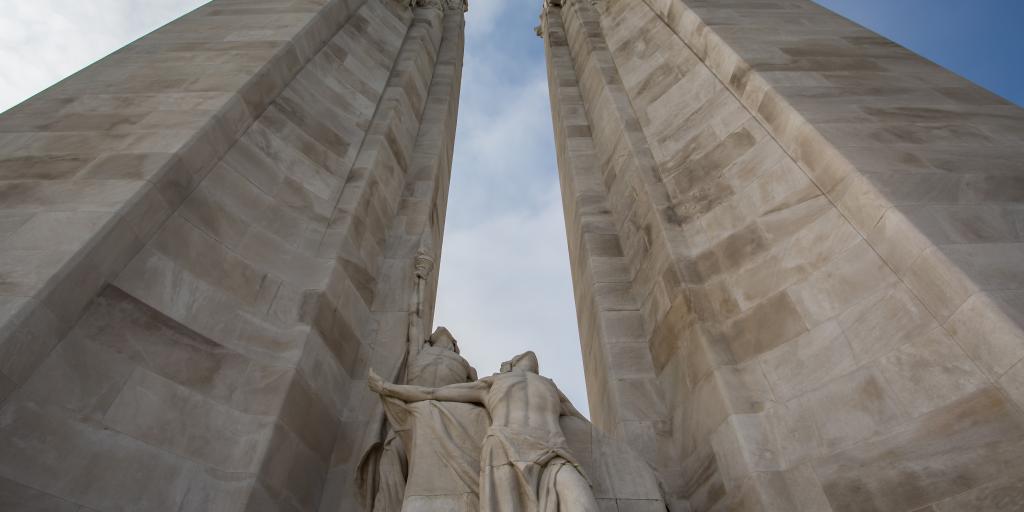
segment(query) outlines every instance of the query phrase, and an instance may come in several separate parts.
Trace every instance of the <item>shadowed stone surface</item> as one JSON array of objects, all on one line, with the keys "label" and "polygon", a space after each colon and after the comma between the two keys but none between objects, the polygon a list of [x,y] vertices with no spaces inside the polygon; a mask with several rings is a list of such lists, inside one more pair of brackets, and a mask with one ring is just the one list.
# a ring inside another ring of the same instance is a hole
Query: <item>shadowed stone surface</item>
[{"label": "shadowed stone surface", "polygon": [[[0,116],[0,485],[0,508],[13,510],[292,511],[350,511],[354,463],[345,451],[362,442],[376,413],[361,384],[370,363],[382,371],[400,364],[410,307],[404,300],[414,287],[413,260],[418,252],[437,259],[442,237],[463,54],[463,11],[461,2],[421,6],[387,0],[337,0],[310,2],[212,1]],[[422,314],[430,324],[437,275],[426,279]]]}]

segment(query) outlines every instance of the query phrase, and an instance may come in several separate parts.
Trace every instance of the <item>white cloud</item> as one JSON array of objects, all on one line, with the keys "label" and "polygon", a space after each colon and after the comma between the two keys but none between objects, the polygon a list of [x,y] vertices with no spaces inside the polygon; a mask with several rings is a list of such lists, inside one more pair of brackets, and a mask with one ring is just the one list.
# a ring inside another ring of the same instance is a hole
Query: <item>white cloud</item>
[{"label": "white cloud", "polygon": [[[467,22],[466,27],[467,33],[470,38],[474,38],[479,35],[490,35],[494,28],[494,26],[503,10],[509,2],[506,0],[469,0],[470,4],[470,9],[466,16]],[[524,0],[512,0],[512,2],[521,2]]]},{"label": "white cloud", "polygon": [[0,112],[11,107],[141,36],[203,4],[205,0],[0,0],[0,69]]}]

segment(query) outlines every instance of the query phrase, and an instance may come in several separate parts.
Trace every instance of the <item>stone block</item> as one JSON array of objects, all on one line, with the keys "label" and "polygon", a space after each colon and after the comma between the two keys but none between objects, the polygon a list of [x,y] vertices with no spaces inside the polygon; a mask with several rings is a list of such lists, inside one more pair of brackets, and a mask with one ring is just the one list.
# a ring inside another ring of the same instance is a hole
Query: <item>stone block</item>
[{"label": "stone block", "polygon": [[945,323],[968,298],[979,290],[966,274],[945,256],[939,248],[932,248],[923,252],[909,268],[903,276],[903,280],[940,323]]},{"label": "stone block", "polygon": [[279,418],[308,448],[311,452],[319,456],[325,463],[329,463],[338,431],[338,420],[320,398],[319,393],[331,394],[332,389],[314,390],[310,384],[306,382],[300,373],[293,378],[287,394],[283,401]]},{"label": "stone block", "polygon": [[799,398],[786,403],[780,403],[768,409],[765,413],[771,429],[775,434],[780,465],[785,468],[791,468],[814,458],[824,453],[820,434],[817,427],[813,408],[805,406],[804,398]]},{"label": "stone block", "polygon": [[740,308],[746,309],[814,272],[857,244],[861,239],[854,229],[834,209],[824,208],[824,199],[813,199],[782,211],[764,217],[758,221],[774,244],[771,251],[762,257],[752,260],[742,269],[727,277]]},{"label": "stone block", "polygon": [[37,213],[5,238],[5,249],[21,251],[65,251],[78,249],[87,241],[90,234],[98,230],[114,217],[111,212],[41,212]]},{"label": "stone block", "polygon": [[16,383],[5,375],[0,374],[0,404],[2,404],[18,387]]},{"label": "stone block", "polygon": [[4,510],[28,512],[78,512],[82,509],[79,505],[19,484],[11,480],[0,478],[0,507]]},{"label": "stone block", "polygon": [[1018,264],[1024,256],[1024,244],[1018,243],[963,243],[944,246],[940,249],[947,258],[959,269],[970,278],[972,282],[982,290],[1015,290],[1024,289],[1024,270],[1020,269]]},{"label": "stone block", "polygon": [[41,156],[9,157],[0,157],[0,180],[9,181],[22,179],[33,180],[43,180],[66,179],[71,178],[77,175],[94,160],[94,157],[86,155],[49,155]]},{"label": "stone block", "polygon": [[3,409],[0,433],[0,473],[3,477],[56,496],[60,496],[97,510],[123,509],[178,510],[194,464],[116,432],[72,420],[33,404],[21,402],[8,402]]},{"label": "stone block", "polygon": [[333,262],[313,257],[295,248],[293,243],[281,239],[262,229],[254,228],[247,231],[238,249],[245,259],[255,267],[266,271],[273,276],[303,289],[322,289],[326,284],[333,267]]},{"label": "stone block", "polygon": [[307,511],[317,510],[321,497],[321,493],[327,473],[327,465],[319,460],[319,456],[310,451],[301,441],[284,426],[276,424],[266,455],[262,462],[259,478],[271,495],[277,497],[276,501],[291,502],[298,510]]},{"label": "stone block", "polygon": [[687,400],[681,400],[683,395],[676,393],[666,393],[666,397],[673,404],[672,423],[672,435],[678,444],[680,456],[685,457],[689,456],[695,452],[730,414],[729,408],[720,388],[719,382],[714,377],[709,377],[700,382],[695,388],[686,395]]},{"label": "stone block", "polygon": [[[265,310],[265,305],[271,298],[278,285],[279,281],[228,250],[223,245],[182,218],[175,216],[168,220],[161,232],[155,238],[150,247],[169,258],[190,274],[236,298],[242,303]],[[138,263],[140,257],[135,257]]]},{"label": "stone block", "polygon": [[19,303],[20,307],[9,316],[3,330],[0,331],[3,337],[0,341],[0,371],[9,381],[19,384],[26,382],[39,365],[43,362],[52,349],[59,343],[65,327],[63,320],[54,315],[48,308],[32,300]]},{"label": "stone block", "polygon": [[[157,185],[149,184],[140,191],[133,201],[129,203],[128,211],[120,219],[120,224],[127,224],[131,229],[137,243],[141,244],[150,239],[170,215],[173,209],[161,190]],[[120,247],[121,254],[115,254],[115,261],[120,264],[128,260],[134,254]]]},{"label": "stone block", "polygon": [[618,499],[638,499],[643,500],[658,499],[661,495],[653,475],[653,470],[645,461],[625,444],[603,436],[595,435],[594,440],[595,453],[602,453],[601,459],[614,497]]},{"label": "stone block", "polygon": [[872,360],[885,354],[911,340],[915,339],[936,328],[938,324],[917,298],[902,284],[898,283],[878,292],[849,309],[839,316],[837,320],[848,340],[858,363]]},{"label": "stone block", "polygon": [[368,350],[363,341],[350,324],[346,316],[336,309],[332,309],[330,301],[323,300],[320,312],[314,322],[314,327],[326,346],[331,352],[335,360],[350,378],[357,378],[358,363],[362,354]]},{"label": "stone block", "polygon": [[736,361],[729,349],[722,341],[721,333],[713,326],[697,325],[681,335],[684,345],[679,354],[683,383],[688,389],[692,389],[708,375],[715,370],[730,365],[735,365]]},{"label": "stone block", "polygon": [[255,478],[249,474],[225,472],[209,468],[197,468],[190,479],[185,495],[181,504],[181,510],[215,510],[227,512],[240,512],[244,510],[249,496],[253,489]]},{"label": "stone block", "polygon": [[969,298],[946,323],[943,325],[986,374],[992,378],[997,379],[1024,357],[1024,333],[1021,328],[1024,323],[1024,295],[1020,292],[1009,291],[1001,292],[978,293]]},{"label": "stone block", "polygon": [[878,368],[870,366],[863,366],[856,371],[831,381],[820,388],[800,398],[799,406],[811,409],[825,452],[831,452],[891,430],[906,420],[907,416],[901,407],[895,394],[891,391]]},{"label": "stone block", "polygon": [[1019,406],[1024,407],[1024,377],[1024,365],[1018,364],[1011,368],[998,380],[998,384],[1002,387],[1008,396]]},{"label": "stone block", "polygon": [[991,388],[985,388],[946,406],[916,419],[899,431],[835,453],[815,463],[815,469],[834,510],[912,510],[963,493],[1018,470],[1024,426],[1019,416],[998,392]]},{"label": "stone block", "polygon": [[5,248],[0,248],[0,253],[3,257],[0,261],[0,273],[3,277],[0,281],[0,293],[10,296],[31,297],[43,287],[47,277],[60,271],[73,255],[73,251],[68,249],[62,250],[18,250]]},{"label": "stone block", "polygon": [[133,367],[129,358],[124,355],[72,338],[59,345],[46,359],[20,390],[19,397],[23,400],[38,404],[62,409],[67,415],[89,421],[99,421],[107,411],[131,374]]},{"label": "stone block", "polygon": [[931,505],[935,512],[952,512],[969,510],[980,512],[1008,512],[1018,510],[1024,507],[1024,478],[1017,476],[1007,478],[990,484],[975,488],[969,491]]},{"label": "stone block", "polygon": [[602,311],[611,311],[636,310],[636,301],[632,294],[629,286],[623,283],[598,283],[593,287],[594,295],[594,299],[598,308]]},{"label": "stone block", "polygon": [[135,370],[103,419],[105,425],[153,445],[224,471],[256,473],[273,425],[273,418],[248,415],[217,404],[148,372]]},{"label": "stone block", "polygon": [[359,493],[355,483],[355,469],[347,465],[342,465],[333,468],[327,473],[321,504],[321,510],[331,511],[338,510],[359,510],[363,506],[359,498]]},{"label": "stone block", "polygon": [[618,403],[618,417],[624,421],[652,421],[662,418],[664,414],[661,397],[659,395],[657,385],[653,377],[647,377],[631,378],[612,373],[609,377],[613,378],[611,387]]},{"label": "stone block", "polygon": [[86,350],[100,354],[110,351],[131,360],[134,364],[217,402],[250,414],[264,415],[275,414],[293,373],[293,368],[265,365],[203,337],[113,287],[107,287],[93,303],[68,337],[67,346],[83,345],[80,351]]},{"label": "stone block", "polygon": [[649,348],[646,343],[618,343],[608,346],[608,357],[612,374],[619,378],[647,378],[654,377],[653,365]]},{"label": "stone block", "polygon": [[598,315],[599,329],[602,337],[608,344],[645,342],[643,319],[637,311],[622,310],[624,311],[603,311]]},{"label": "stone block", "polygon": [[806,332],[807,327],[796,305],[787,293],[779,293],[758,304],[727,324],[723,330],[723,335],[737,361],[747,361]]},{"label": "stone block", "polygon": [[252,134],[247,132],[236,143],[221,161],[221,165],[225,166],[233,170],[249,181],[265,194],[272,196],[276,195],[283,181],[283,171],[276,166],[273,161],[267,158],[261,149],[259,140]]},{"label": "stone block", "polygon": [[850,174],[826,192],[840,210],[858,230],[862,234],[868,233],[876,224],[890,205],[890,203],[866,177],[856,174]]},{"label": "stone block", "polygon": [[299,364],[299,368],[305,380],[315,389],[320,391],[323,402],[336,418],[343,418],[345,409],[349,401],[349,394],[352,386],[357,385],[342,366],[338,363],[322,337],[315,330],[309,336],[305,343],[303,352]]},{"label": "stone block", "polygon": [[879,290],[887,287],[896,280],[896,276],[867,243],[862,240],[804,281],[793,286],[787,291],[808,326],[813,327],[841,313]]},{"label": "stone block", "polygon": [[805,392],[812,391],[831,379],[841,376],[855,369],[857,364],[846,337],[837,323],[830,320],[803,335],[764,354],[760,359],[760,363],[777,399],[781,401],[787,401]]},{"label": "stone block", "polygon": [[0,235],[6,236],[16,231],[26,222],[34,216],[34,212],[14,211],[7,211],[0,214]]},{"label": "stone block", "polygon": [[766,409],[774,400],[770,386],[765,378],[762,370],[755,362],[751,361],[739,365],[725,366],[715,369],[712,376],[717,382],[719,392],[725,401],[730,412],[738,414],[747,413],[759,413]]},{"label": "stone block", "polygon": [[1021,211],[1017,208],[982,204],[984,205],[930,205],[914,208],[905,208],[906,214],[911,222],[919,229],[928,240],[937,245],[958,244],[980,244],[1011,243],[1021,241],[1021,234],[1016,223]]},{"label": "stone block", "polygon": [[763,232],[757,224],[750,224],[725,238],[712,249],[717,255],[724,271],[728,271],[737,269],[767,248],[767,241]]},{"label": "stone block", "polygon": [[918,416],[969,394],[987,385],[989,381],[962,349],[941,329],[936,329],[928,334],[902,346],[879,360],[881,372],[904,407],[913,416]]},{"label": "stone block", "polygon": [[116,275],[142,247],[143,243],[136,235],[134,224],[137,219],[133,216],[123,215],[116,218],[102,229],[99,234],[87,247],[87,251],[79,251],[76,255],[62,271],[61,278],[47,287],[43,303],[59,318],[69,326],[77,320],[88,303],[99,291],[106,281]]},{"label": "stone block", "polygon": [[754,472],[775,469],[777,465],[776,451],[772,437],[764,428],[758,415],[732,415],[716,430],[709,440],[714,450],[718,468],[725,488],[731,492],[741,488],[743,484]]}]

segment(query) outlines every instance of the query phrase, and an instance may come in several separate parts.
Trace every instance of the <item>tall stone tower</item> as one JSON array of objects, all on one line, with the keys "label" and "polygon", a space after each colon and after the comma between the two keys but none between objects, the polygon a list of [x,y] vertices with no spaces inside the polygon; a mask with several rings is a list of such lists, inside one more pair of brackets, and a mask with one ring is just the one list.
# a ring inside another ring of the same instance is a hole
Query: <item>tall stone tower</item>
[{"label": "tall stone tower", "polygon": [[985,511],[1024,509],[1024,111],[907,50],[806,0],[547,0],[542,15],[558,161],[591,410],[596,424],[640,447],[657,467],[678,509],[745,511]]},{"label": "tall stone tower", "polygon": [[[894,44],[805,0],[547,0],[541,17],[574,283],[593,420],[613,441],[577,418],[566,434],[602,510],[663,510],[662,491],[673,511],[999,511],[1024,508],[1024,112]],[[384,436],[380,400],[365,386],[369,366],[392,379],[401,373],[409,342],[424,340],[432,315],[456,120],[463,51],[464,0],[214,0],[0,116],[0,510],[336,512],[363,510],[356,488],[365,447]],[[623,440],[659,471],[661,490],[642,462]]]},{"label": "tall stone tower", "polygon": [[376,402],[364,384],[368,363],[385,372],[400,365],[409,331],[430,323],[436,278],[429,265],[440,252],[461,77],[464,3],[457,0],[322,0],[308,2],[214,1],[141,39],[0,116],[0,510],[193,511],[355,511],[354,472],[362,439],[380,428]]}]

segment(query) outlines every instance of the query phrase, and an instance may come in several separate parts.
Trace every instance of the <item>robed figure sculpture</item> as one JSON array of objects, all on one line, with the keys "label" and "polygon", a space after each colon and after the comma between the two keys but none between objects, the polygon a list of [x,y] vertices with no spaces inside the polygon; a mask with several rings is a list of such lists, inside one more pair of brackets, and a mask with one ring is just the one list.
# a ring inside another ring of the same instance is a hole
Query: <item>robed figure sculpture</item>
[{"label": "robed figure sculpture", "polygon": [[387,383],[371,369],[367,385],[382,398],[389,431],[374,473],[378,482],[366,512],[597,512],[605,509],[666,510],[654,470],[627,446],[599,432],[576,410],[552,380],[540,375],[537,356],[527,351],[502,364],[499,373],[480,379],[458,352],[458,344],[448,331],[440,327],[408,362],[404,385]]},{"label": "robed figure sculpture", "polygon": [[[433,487],[431,492],[459,490],[459,482],[449,478],[439,489],[423,479],[436,480],[436,474],[450,477],[462,475],[461,494],[473,494],[477,486],[478,442],[474,435],[464,433],[470,425],[481,425],[486,422],[485,415],[479,408],[464,405],[433,403],[408,404],[399,400],[384,398],[383,402],[388,426],[383,442],[364,457],[360,469],[363,482],[364,504],[369,512],[397,512],[416,509],[406,505],[407,488]],[[477,372],[459,353],[457,341],[445,327],[439,327],[417,350],[411,351],[410,359],[406,364],[406,382],[415,386],[436,387],[476,381]],[[438,472],[437,466],[445,468]]]},{"label": "robed figure sculpture", "polygon": [[489,512],[598,512],[598,504],[580,465],[570,451],[559,421],[562,415],[582,417],[551,380],[539,375],[537,358],[533,352],[526,352],[503,364],[500,373],[476,381],[434,388],[386,383],[374,373],[370,375],[369,386],[383,397],[410,403],[433,401],[483,405],[491,418],[481,447],[479,487],[479,510]]}]

